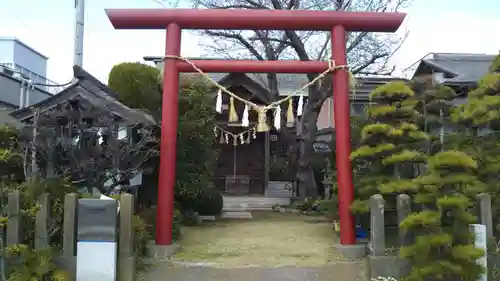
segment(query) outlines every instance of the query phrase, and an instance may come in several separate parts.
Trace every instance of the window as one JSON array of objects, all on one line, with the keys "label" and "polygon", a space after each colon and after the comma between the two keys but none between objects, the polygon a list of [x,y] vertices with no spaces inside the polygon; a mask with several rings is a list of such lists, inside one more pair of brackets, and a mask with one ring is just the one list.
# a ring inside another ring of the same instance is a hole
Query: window
[{"label": "window", "polygon": [[365,111],[365,110],[368,105],[368,103],[367,102],[359,101],[351,101],[350,105],[351,107],[351,115],[353,116],[362,115]]},{"label": "window", "polygon": [[271,133],[270,138],[270,149],[271,153],[282,155],[285,155],[289,153],[289,145],[286,138],[279,138],[278,135],[272,135]]},{"label": "window", "polygon": [[120,126],[119,131],[118,129],[118,134],[117,138],[118,140],[122,140],[126,138],[127,138],[128,133],[127,131],[127,127],[123,126]]}]

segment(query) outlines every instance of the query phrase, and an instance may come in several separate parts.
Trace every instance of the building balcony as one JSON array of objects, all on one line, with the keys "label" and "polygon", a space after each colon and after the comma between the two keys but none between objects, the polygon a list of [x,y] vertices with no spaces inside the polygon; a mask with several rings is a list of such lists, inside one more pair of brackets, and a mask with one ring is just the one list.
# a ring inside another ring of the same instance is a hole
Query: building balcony
[{"label": "building balcony", "polygon": [[3,66],[0,66],[0,106],[2,110],[12,111],[21,107],[21,101],[30,105],[41,101],[52,96],[53,94],[45,90],[45,87],[36,86],[31,90],[29,95],[28,100],[23,99],[21,99],[22,79],[17,72],[14,72],[13,70]]},{"label": "building balcony", "polygon": [[0,67],[4,67],[2,68],[7,70],[5,71],[0,71],[1,72],[14,72],[13,76],[15,77],[15,73],[19,74],[23,78],[32,82],[36,88],[40,89],[44,91],[48,92],[53,95],[58,93],[65,88],[61,86],[55,82],[49,79],[31,71],[19,65],[12,63],[0,62]]}]

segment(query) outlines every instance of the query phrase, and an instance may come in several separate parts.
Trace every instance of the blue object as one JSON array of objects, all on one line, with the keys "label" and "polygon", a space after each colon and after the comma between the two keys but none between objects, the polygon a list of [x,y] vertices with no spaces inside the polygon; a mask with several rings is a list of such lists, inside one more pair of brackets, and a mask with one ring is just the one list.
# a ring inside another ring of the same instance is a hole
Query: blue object
[{"label": "blue object", "polygon": [[355,230],[356,238],[367,238],[368,236],[368,235],[367,231],[362,228],[361,225],[357,225]]}]

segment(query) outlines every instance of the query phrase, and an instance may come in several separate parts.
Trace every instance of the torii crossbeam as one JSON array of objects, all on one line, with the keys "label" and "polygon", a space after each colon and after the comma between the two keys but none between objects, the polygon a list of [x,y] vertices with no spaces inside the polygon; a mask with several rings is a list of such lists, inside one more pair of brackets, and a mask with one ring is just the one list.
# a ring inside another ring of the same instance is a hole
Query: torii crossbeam
[{"label": "torii crossbeam", "polygon": [[[105,11],[115,29],[166,29],[166,56],[180,56],[181,33],[182,29],[286,30],[310,30],[331,31],[332,60],[338,65],[347,65],[346,52],[346,32],[351,31],[378,32],[395,32],[402,23],[406,15],[402,13],[350,12],[300,10],[267,10],[219,9],[110,9]],[[166,59],[164,69],[160,156],[160,170],[158,192],[156,239],[157,245],[168,245],[172,243],[172,219],[174,207],[174,193],[176,162],[176,141],[178,121],[179,72],[194,72],[194,68],[185,62],[173,59]],[[349,79],[347,70],[339,69],[334,72],[332,81],[334,106],[334,118],[336,133],[336,155],[340,226],[340,240],[343,245],[355,244],[354,220],[349,208],[354,196],[354,189],[352,181],[352,168],[349,158],[351,150],[350,129]],[[215,60],[194,60],[195,65],[205,72],[280,73],[320,73],[328,69],[328,63],[316,61],[263,61],[241,60],[237,61]]]}]

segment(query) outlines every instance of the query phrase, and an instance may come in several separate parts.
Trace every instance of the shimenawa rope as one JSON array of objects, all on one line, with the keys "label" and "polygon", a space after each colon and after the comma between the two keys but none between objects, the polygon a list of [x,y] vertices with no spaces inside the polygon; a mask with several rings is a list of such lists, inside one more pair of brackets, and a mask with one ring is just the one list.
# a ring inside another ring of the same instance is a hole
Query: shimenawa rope
[{"label": "shimenawa rope", "polygon": [[[282,103],[289,101],[288,119],[293,119],[293,111],[291,111],[291,103],[290,101],[293,97],[317,82],[331,72],[342,69],[349,71],[349,75],[352,80],[352,76],[347,65],[336,65],[334,60],[330,60],[328,64],[328,68],[302,87],[286,97],[282,99],[272,102],[268,105],[259,105],[247,100],[246,100],[235,94],[219,83],[211,78],[207,73],[203,72],[200,68],[196,66],[194,62],[184,57],[172,55],[166,55],[163,60],[170,59],[175,59],[183,61],[189,64],[193,69],[204,77],[221,91],[227,94],[231,97],[230,101],[231,105],[230,112],[229,111],[230,119],[237,120],[237,116],[232,118],[231,116],[236,114],[234,110],[233,101],[235,99],[253,108],[258,114],[258,120],[257,131],[261,132],[270,130],[266,121],[267,119],[266,112],[271,109],[275,109]],[[163,77],[163,67],[162,69],[161,77]],[[293,120],[288,120],[288,122],[293,122]]]},{"label": "shimenawa rope", "polygon": [[[229,143],[229,135],[233,141],[233,145],[235,146],[238,144],[238,140],[241,144],[247,143],[250,143],[250,140],[251,136],[254,140],[256,137],[256,126],[253,127],[244,131],[237,133],[233,133],[224,129],[217,125],[215,125],[214,128],[214,133],[216,137],[220,137],[220,143]],[[245,134],[247,135],[245,138]]]}]

